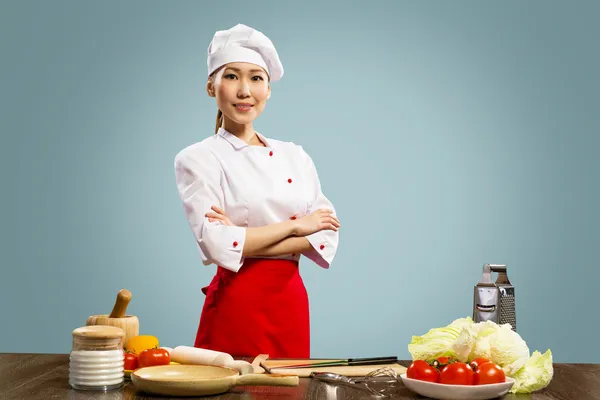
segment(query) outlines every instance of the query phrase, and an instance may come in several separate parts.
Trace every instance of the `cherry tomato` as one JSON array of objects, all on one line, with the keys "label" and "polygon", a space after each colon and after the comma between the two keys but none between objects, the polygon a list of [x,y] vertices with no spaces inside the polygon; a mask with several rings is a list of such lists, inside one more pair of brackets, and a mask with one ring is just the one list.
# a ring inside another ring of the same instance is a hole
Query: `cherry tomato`
[{"label": "cherry tomato", "polygon": [[154,348],[145,350],[138,355],[138,364],[140,368],[143,367],[158,365],[166,365],[170,364],[170,356],[169,352],[165,349],[159,348]]},{"label": "cherry tomato", "polygon": [[126,370],[130,370],[132,371],[138,368],[138,358],[136,354],[128,352],[125,353],[124,365],[124,369]]},{"label": "cherry tomato", "polygon": [[505,373],[498,365],[494,363],[489,362],[483,364],[478,367],[474,374],[474,385],[482,385],[487,384],[502,383],[506,381]]},{"label": "cherry tomato", "polygon": [[443,369],[440,375],[439,383],[445,384],[462,385],[473,385],[473,376],[474,374],[471,368],[466,364],[462,362],[456,362],[448,365]]},{"label": "cherry tomato", "polygon": [[409,367],[407,370],[407,378],[414,379],[421,380],[436,383],[439,381],[439,371],[424,360],[415,360]]},{"label": "cherry tomato", "polygon": [[491,362],[489,359],[481,357],[480,357],[471,361],[469,364],[474,371],[482,364]]}]

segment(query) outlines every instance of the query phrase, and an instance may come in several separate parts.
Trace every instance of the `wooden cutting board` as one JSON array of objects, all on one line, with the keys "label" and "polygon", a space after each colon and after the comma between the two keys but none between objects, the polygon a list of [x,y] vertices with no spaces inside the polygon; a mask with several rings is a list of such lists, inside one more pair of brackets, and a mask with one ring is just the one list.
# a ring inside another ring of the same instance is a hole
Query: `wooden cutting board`
[{"label": "wooden cutting board", "polygon": [[301,377],[309,377],[312,372],[331,372],[351,377],[355,377],[364,376],[371,372],[384,367],[388,367],[396,371],[398,375],[399,375],[405,372],[407,368],[399,364],[384,364],[376,365],[354,366],[344,366],[304,368],[292,368],[278,369],[277,366],[300,364],[304,364],[330,361],[334,361],[336,360],[318,359],[268,359],[261,362],[261,365],[269,369],[271,373],[286,374],[295,374]]}]

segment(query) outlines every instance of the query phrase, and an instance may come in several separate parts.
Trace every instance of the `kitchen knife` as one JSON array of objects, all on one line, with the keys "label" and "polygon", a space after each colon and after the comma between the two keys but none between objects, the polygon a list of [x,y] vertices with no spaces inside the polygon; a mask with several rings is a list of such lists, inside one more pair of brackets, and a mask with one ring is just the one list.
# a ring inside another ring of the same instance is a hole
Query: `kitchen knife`
[{"label": "kitchen knife", "polygon": [[335,366],[349,366],[372,365],[395,363],[398,361],[397,356],[389,356],[387,357],[363,358],[354,358],[322,362],[318,362],[305,364],[292,365],[278,366],[270,366],[270,369],[283,369],[306,368],[326,367]]}]

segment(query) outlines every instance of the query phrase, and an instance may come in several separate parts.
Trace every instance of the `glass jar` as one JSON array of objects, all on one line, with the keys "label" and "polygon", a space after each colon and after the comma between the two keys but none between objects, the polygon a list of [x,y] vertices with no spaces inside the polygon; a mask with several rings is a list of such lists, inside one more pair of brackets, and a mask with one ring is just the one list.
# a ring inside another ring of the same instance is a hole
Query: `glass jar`
[{"label": "glass jar", "polygon": [[82,390],[93,390],[106,391],[121,388],[124,383],[124,360],[123,341],[125,334],[124,330],[117,327],[96,325],[98,326],[86,326],[75,329],[72,333],[73,339],[72,350],[70,354],[69,384],[73,389]]}]

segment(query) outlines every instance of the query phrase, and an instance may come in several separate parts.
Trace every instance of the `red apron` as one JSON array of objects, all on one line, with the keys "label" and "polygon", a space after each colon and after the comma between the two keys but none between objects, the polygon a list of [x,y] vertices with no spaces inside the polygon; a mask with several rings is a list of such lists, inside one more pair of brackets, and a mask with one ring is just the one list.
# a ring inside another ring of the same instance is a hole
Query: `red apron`
[{"label": "red apron", "polygon": [[236,357],[255,357],[260,354],[268,354],[270,358],[310,358],[310,348],[309,306],[307,292],[299,272],[298,262],[293,260],[247,258],[237,273],[219,267],[209,286],[202,289],[206,296],[194,346],[201,348],[224,352]]}]

